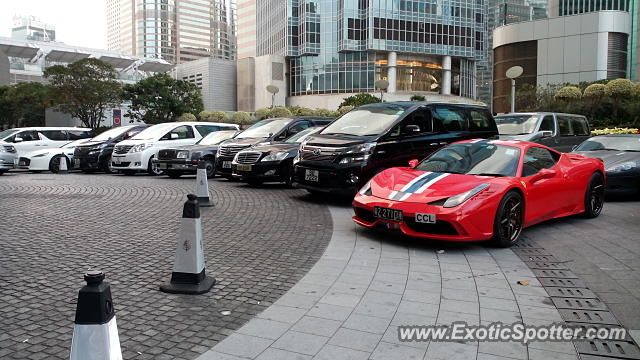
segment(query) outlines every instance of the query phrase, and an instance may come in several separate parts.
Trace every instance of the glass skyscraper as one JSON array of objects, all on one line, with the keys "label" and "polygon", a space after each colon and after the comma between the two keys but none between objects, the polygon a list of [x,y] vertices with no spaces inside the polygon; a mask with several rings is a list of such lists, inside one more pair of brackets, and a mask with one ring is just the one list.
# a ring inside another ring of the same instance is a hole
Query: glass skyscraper
[{"label": "glass skyscraper", "polygon": [[287,57],[289,77],[289,95],[333,94],[375,91],[375,80],[386,79],[390,82],[388,92],[417,92],[430,91],[476,98],[475,70],[478,62],[482,60],[486,49],[485,0],[256,0],[256,55],[283,55]]}]

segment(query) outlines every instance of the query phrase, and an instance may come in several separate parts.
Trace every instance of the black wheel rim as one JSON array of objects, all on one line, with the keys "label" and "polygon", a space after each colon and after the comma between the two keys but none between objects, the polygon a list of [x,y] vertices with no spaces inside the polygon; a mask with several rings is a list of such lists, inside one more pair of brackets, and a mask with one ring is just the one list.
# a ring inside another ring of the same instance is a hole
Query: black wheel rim
[{"label": "black wheel rim", "polygon": [[54,172],[58,172],[60,168],[60,164],[61,158],[59,157],[57,157],[52,160],[52,171]]},{"label": "black wheel rim", "polygon": [[590,206],[591,210],[594,215],[598,215],[602,211],[604,202],[604,186],[601,180],[599,178],[592,186],[590,193],[590,199],[589,197]]},{"label": "black wheel rim", "polygon": [[209,178],[213,177],[214,173],[214,164],[212,163],[213,162],[207,161],[205,165],[206,167],[206,171],[208,179]]},{"label": "black wheel rim", "polygon": [[162,169],[161,171],[156,164],[152,162],[151,166],[151,170],[154,175],[160,175],[162,173]]},{"label": "black wheel rim", "polygon": [[518,198],[512,197],[505,203],[500,221],[500,226],[502,238],[507,240],[510,242],[515,242],[519,236],[522,229],[523,214],[522,209],[522,202]]}]

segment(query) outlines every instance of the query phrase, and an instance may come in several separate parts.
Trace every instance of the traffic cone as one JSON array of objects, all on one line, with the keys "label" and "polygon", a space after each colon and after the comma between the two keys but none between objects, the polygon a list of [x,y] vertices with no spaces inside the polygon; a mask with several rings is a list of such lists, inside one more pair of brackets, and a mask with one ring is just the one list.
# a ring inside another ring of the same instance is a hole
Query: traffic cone
[{"label": "traffic cone", "polygon": [[210,201],[207,173],[206,170],[206,162],[201,159],[198,163],[197,175],[196,180],[196,193],[199,205],[202,207],[210,207],[214,205]]},{"label": "traffic cone", "polygon": [[103,360],[121,360],[122,356],[119,339],[114,308],[109,284],[103,281],[105,277],[102,271],[89,271],[83,276],[88,285],[81,288],[79,292],[75,317],[75,321],[71,349],[70,360],[98,359]]},{"label": "traffic cone", "polygon": [[205,263],[202,238],[202,228],[199,205],[197,199],[199,198],[193,194],[189,194],[184,206],[181,222],[179,238],[177,243],[176,254],[173,270],[170,283],[160,286],[160,290],[167,293],[184,294],[201,294],[209,291],[215,283],[215,279],[206,275],[205,268]]},{"label": "traffic cone", "polygon": [[67,159],[64,155],[60,157],[60,160],[58,173],[60,174],[64,174],[68,173]]}]

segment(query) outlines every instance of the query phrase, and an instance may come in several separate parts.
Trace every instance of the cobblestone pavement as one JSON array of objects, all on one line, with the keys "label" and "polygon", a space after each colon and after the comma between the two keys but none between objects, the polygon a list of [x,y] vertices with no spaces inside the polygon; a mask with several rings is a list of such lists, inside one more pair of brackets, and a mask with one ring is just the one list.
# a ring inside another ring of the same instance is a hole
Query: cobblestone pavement
[{"label": "cobblestone pavement", "polygon": [[[415,240],[389,233],[366,230],[350,222],[351,210],[347,207],[331,207],[334,223],[334,235],[324,255],[305,277],[272,306],[202,356],[197,360],[284,359],[322,359],[331,360],[350,359],[500,360],[517,359],[541,360],[598,359],[602,357],[580,355],[572,342],[535,342],[528,344],[496,342],[441,343],[437,342],[399,342],[397,325],[450,324],[455,321],[465,321],[471,324],[486,324],[497,321],[505,323],[522,322],[529,325],[547,325],[564,320],[534,272],[510,249],[497,249],[484,244],[458,244]],[[637,329],[632,321],[640,315],[635,297],[638,293],[638,272],[633,268],[637,263],[639,202],[606,203],[606,210],[599,219],[589,220],[574,217],[543,224],[524,231],[523,240],[534,241],[548,250],[561,261],[569,261],[588,286],[594,285],[597,293],[602,294],[621,322],[630,329]],[[628,302],[627,313],[616,310],[616,296]],[[608,280],[601,280],[602,272],[610,276]],[[527,286],[519,285],[518,281],[529,281]],[[615,265],[622,271],[614,273]]]},{"label": "cobblestone pavement", "polygon": [[[204,241],[207,271],[219,280],[212,292],[198,296],[172,295],[159,292],[158,287],[169,279],[172,269],[178,225],[185,196],[195,185],[193,178],[174,180],[144,176],[93,175],[71,174],[67,175],[10,173],[0,177],[0,326],[0,359],[68,359],[77,292],[84,283],[82,275],[89,268],[105,270],[112,289],[124,359],[193,359],[210,348],[270,305],[303,277],[324,251],[330,239],[332,226],[330,213],[324,205],[299,200],[307,197],[303,191],[278,188],[257,190],[238,183],[213,180],[209,184],[216,207],[203,210]],[[230,315],[221,315],[224,310],[231,311]]]}]

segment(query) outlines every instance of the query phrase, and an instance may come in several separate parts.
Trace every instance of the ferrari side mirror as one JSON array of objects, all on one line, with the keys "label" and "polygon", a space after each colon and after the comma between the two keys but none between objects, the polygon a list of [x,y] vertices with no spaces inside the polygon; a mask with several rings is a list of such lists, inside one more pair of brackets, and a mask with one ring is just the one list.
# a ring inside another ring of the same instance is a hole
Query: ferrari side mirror
[{"label": "ferrari side mirror", "polygon": [[413,168],[414,168],[419,164],[419,160],[417,159],[413,159],[408,162],[410,167]]}]

